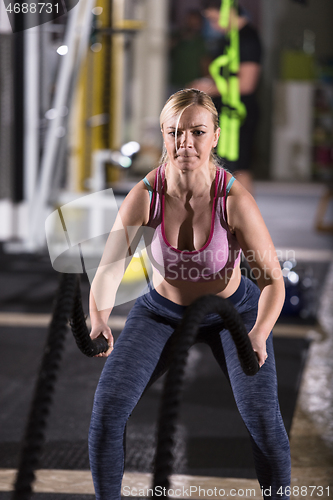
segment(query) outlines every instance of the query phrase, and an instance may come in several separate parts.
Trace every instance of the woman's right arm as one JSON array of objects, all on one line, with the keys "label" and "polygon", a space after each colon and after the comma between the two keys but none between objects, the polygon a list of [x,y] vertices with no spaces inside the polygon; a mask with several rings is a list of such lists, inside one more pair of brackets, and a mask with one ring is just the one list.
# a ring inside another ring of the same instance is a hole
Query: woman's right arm
[{"label": "woman's right arm", "polygon": [[97,270],[91,286],[89,302],[89,308],[91,323],[91,338],[93,339],[102,334],[107,339],[109,346],[108,351],[97,356],[102,357],[107,357],[111,352],[113,348],[113,337],[110,329],[107,324],[108,319],[113,308],[117,291],[127,267],[135,251],[136,246],[138,242],[135,237],[139,228],[148,223],[150,206],[149,199],[149,194],[142,180],[128,193],[120,208],[116,220],[108,238],[101,261]]}]

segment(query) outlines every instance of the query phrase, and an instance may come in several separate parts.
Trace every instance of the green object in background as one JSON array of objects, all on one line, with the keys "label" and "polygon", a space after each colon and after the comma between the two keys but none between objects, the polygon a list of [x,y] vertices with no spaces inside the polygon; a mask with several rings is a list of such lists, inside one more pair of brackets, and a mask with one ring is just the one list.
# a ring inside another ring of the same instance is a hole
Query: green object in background
[{"label": "green object in background", "polygon": [[223,28],[227,28],[229,23],[229,20],[231,3],[233,3],[233,0],[224,0],[221,6],[220,12],[219,25]]},{"label": "green object in background", "polygon": [[[239,35],[238,26],[232,26],[228,34],[230,39],[229,45],[226,45],[225,52],[211,63],[209,67],[209,71],[221,96],[222,104],[221,112],[219,118],[219,123],[221,130],[220,136],[217,148],[217,154],[221,157],[231,161],[237,161],[239,157],[239,131],[241,123],[246,118],[246,109],[240,98],[238,73],[239,69]],[[221,27],[227,28],[229,24],[230,8],[235,5],[235,0],[224,0],[221,6],[219,23]]]},{"label": "green object in background", "polygon": [[217,88],[222,97],[228,95],[228,82],[226,78],[220,74],[221,68],[226,67],[229,63],[229,57],[227,54],[223,54],[215,59],[209,66],[209,71],[211,75],[215,82]]},{"label": "green object in background", "polygon": [[281,56],[281,76],[282,80],[311,80],[315,79],[315,71],[314,56],[299,50],[283,50]]}]

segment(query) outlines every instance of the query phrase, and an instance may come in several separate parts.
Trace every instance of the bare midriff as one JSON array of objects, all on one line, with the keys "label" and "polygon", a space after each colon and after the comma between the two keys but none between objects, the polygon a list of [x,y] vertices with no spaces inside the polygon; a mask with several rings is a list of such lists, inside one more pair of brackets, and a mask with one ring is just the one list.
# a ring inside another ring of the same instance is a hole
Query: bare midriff
[{"label": "bare midriff", "polygon": [[189,305],[198,298],[204,295],[210,294],[217,295],[223,298],[227,298],[235,292],[239,286],[241,278],[240,264],[238,264],[232,271],[227,274],[226,279],[218,279],[207,282],[197,282],[178,280],[169,280],[165,279],[161,282],[161,278],[158,272],[154,268],[153,273],[153,281],[154,287],[159,294],[171,301],[177,304],[185,306]]}]

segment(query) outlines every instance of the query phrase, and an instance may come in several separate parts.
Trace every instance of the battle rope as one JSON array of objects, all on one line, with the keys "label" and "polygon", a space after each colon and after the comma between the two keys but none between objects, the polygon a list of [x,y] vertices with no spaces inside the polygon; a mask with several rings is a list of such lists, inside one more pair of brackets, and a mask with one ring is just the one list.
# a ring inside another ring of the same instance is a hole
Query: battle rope
[{"label": "battle rope", "polygon": [[41,453],[45,438],[45,433],[48,415],[53,399],[53,395],[59,367],[64,346],[64,342],[68,327],[68,321],[72,308],[76,285],[76,276],[71,274],[63,274],[61,279],[56,298],[53,315],[49,328],[48,335],[40,368],[23,441],[18,471],[14,488],[12,500],[29,500],[32,494],[32,484],[35,479],[35,471],[38,466]]},{"label": "battle rope", "polygon": [[49,328],[48,335],[31,405],[28,421],[25,432],[12,500],[30,500],[32,493],[32,484],[35,479],[35,471],[38,466],[41,453],[45,438],[47,420],[52,402],[66,334],[68,330],[68,319],[72,317],[72,329],[79,348],[88,356],[92,356],[101,352],[108,348],[106,339],[97,339],[91,341],[86,325],[82,307],[79,283],[79,275],[73,274],[62,274],[55,301],[52,318]]},{"label": "battle rope", "polygon": [[95,339],[91,340],[86,323],[82,305],[80,285],[79,280],[77,280],[77,286],[76,291],[70,324],[73,335],[78,346],[82,353],[89,357],[93,357],[97,354],[104,352],[108,349],[108,344],[106,338],[102,335]]},{"label": "battle rope", "polygon": [[169,489],[169,476],[172,472],[173,457],[172,452],[177,419],[179,411],[185,368],[189,348],[193,345],[203,319],[208,313],[218,313],[223,320],[225,326],[229,331],[235,343],[241,366],[246,375],[255,375],[259,369],[258,361],[253,349],[246,330],[239,314],[230,302],[215,295],[206,295],[198,299],[187,308],[181,322],[177,328],[171,356],[173,361],[168,371],[165,381],[159,415],[156,452],[154,468],[153,489],[154,495],[157,487]]}]

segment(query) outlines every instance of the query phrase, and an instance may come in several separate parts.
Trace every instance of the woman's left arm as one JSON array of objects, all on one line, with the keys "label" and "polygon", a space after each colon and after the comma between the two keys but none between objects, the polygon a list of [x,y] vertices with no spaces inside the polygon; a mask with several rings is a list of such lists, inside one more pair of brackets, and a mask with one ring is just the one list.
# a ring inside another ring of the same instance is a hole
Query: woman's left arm
[{"label": "woman's left arm", "polygon": [[258,312],[255,324],[249,335],[254,350],[257,354],[261,367],[264,363],[267,356],[266,347],[266,341],[279,316],[284,303],[285,295],[284,282],[281,269],[273,243],[269,233],[255,200],[251,195],[239,182],[235,181],[230,191],[227,201],[228,222],[231,230],[235,235],[250,266],[261,292],[258,305]]}]

